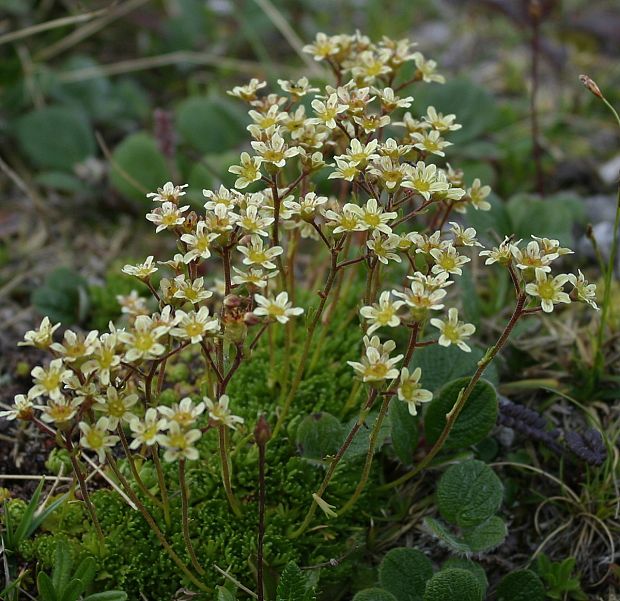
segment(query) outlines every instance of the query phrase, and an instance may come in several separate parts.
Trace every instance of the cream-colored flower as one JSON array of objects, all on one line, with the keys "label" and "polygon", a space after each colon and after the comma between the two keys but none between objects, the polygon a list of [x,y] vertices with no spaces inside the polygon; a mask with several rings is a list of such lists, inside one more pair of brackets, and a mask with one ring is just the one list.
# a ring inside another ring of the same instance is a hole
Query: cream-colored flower
[{"label": "cream-colored flower", "polygon": [[219,234],[210,231],[205,221],[199,221],[196,225],[195,233],[192,234],[188,233],[182,235],[181,240],[187,245],[188,251],[183,255],[183,260],[186,264],[198,258],[207,259],[211,256],[210,246],[213,241],[217,238]]},{"label": "cream-colored flower", "polygon": [[383,291],[380,296],[379,302],[369,306],[365,306],[360,309],[360,313],[370,324],[366,334],[370,335],[378,329],[385,326],[390,327],[397,327],[400,323],[400,318],[397,311],[406,303],[403,301],[392,301],[390,291]]},{"label": "cream-colored flower", "polygon": [[72,363],[78,360],[83,359],[91,355],[96,347],[97,341],[98,331],[94,330],[89,332],[86,337],[81,334],[77,334],[71,330],[66,330],[63,337],[63,343],[52,343],[49,348],[62,357],[65,363]]},{"label": "cream-colored flower", "polygon": [[570,279],[568,274],[561,274],[551,278],[544,269],[535,268],[535,281],[527,284],[525,290],[528,295],[540,298],[542,310],[547,313],[553,312],[554,304],[561,303],[571,303],[569,295],[563,291],[563,286]]},{"label": "cream-colored flower", "polygon": [[347,181],[352,181],[361,173],[357,162],[339,157],[334,157],[336,164],[336,168],[328,177],[328,179],[343,179]]},{"label": "cream-colored flower", "polygon": [[162,406],[158,408],[159,412],[168,420],[169,424],[175,423],[183,429],[187,429],[194,425],[198,417],[204,413],[207,404],[203,401],[196,404],[190,397],[185,397],[177,404],[173,404],[172,407]]},{"label": "cream-colored flower", "polygon": [[472,260],[470,258],[459,254],[455,247],[451,245],[440,249],[432,249],[430,253],[435,262],[432,268],[432,273],[439,274],[437,273],[446,272],[451,274],[462,275],[462,271],[461,266]]},{"label": "cream-colored flower", "polygon": [[596,303],[596,284],[590,283],[586,280],[584,274],[578,269],[578,275],[572,274],[568,274],[568,281],[574,286],[573,293],[577,300],[582,301],[588,304],[596,310],[600,309],[599,308]]},{"label": "cream-colored flower", "polygon": [[317,506],[321,509],[327,518],[337,517],[337,513],[334,510],[336,506],[328,503],[323,499],[316,493],[312,493],[312,499],[316,502]]},{"label": "cream-colored flower", "polygon": [[[255,110],[250,110],[248,114],[254,122],[253,124],[249,125],[247,129],[251,132],[254,137],[260,138],[263,131],[272,131],[288,118],[288,113],[279,111],[281,110],[278,103],[272,105],[265,111],[260,112]],[[247,155],[247,159],[249,162],[249,155],[246,153],[242,153]],[[243,154],[242,156],[242,164],[243,162]]]},{"label": "cream-colored flower", "polygon": [[106,386],[110,385],[111,373],[121,364],[121,356],[117,354],[118,340],[118,336],[116,332],[111,332],[102,334],[96,345],[91,358],[81,367],[81,371],[87,376],[94,372],[101,383]]},{"label": "cream-colored flower", "polygon": [[177,422],[171,422],[167,434],[163,435],[161,444],[165,447],[164,460],[169,463],[180,459],[195,460],[199,459],[199,452],[193,445],[201,438],[202,434],[199,429],[183,430]]},{"label": "cream-colored flower", "polygon": [[276,265],[271,260],[283,253],[283,249],[280,245],[269,248],[264,248],[263,240],[257,236],[252,237],[247,246],[241,245],[237,246],[237,250],[244,255],[243,265],[259,265],[266,269],[275,269]]},{"label": "cream-colored flower", "polygon": [[326,102],[316,99],[312,101],[311,105],[317,117],[307,119],[307,124],[322,125],[330,129],[336,129],[338,116],[347,110],[347,106],[339,103],[337,94],[333,93],[329,97]]},{"label": "cream-colored flower", "polygon": [[440,301],[446,296],[447,292],[444,288],[433,288],[418,280],[411,281],[410,288],[402,292],[395,290],[392,291],[393,295],[404,300],[407,305],[420,314],[429,310],[441,310],[444,306]]},{"label": "cream-colored flower", "polygon": [[132,432],[133,439],[129,446],[132,449],[139,449],[142,445],[151,446],[158,444],[162,445],[165,441],[165,436],[162,432],[166,428],[168,423],[166,419],[158,417],[157,409],[151,407],[146,410],[143,421],[136,417],[130,421],[129,425]]},{"label": "cream-colored flower", "polygon": [[372,232],[372,237],[367,241],[366,245],[374,254],[380,262],[387,265],[391,260],[399,263],[403,260],[395,251],[399,248],[401,239],[400,236],[393,234],[384,235],[376,230]]},{"label": "cream-colored flower", "polygon": [[422,388],[419,382],[422,374],[420,367],[415,368],[411,375],[407,367],[402,367],[400,374],[400,379],[397,391],[398,399],[407,403],[409,412],[413,416],[417,415],[417,405],[424,403],[430,402],[434,395],[428,390]]},{"label": "cream-colored flower", "polygon": [[540,247],[538,242],[534,240],[528,243],[524,250],[513,244],[511,248],[517,267],[522,270],[531,269],[539,269],[545,272],[551,272],[550,263],[560,256],[556,253],[545,253]]},{"label": "cream-colored flower", "polygon": [[189,209],[189,205],[182,206],[180,207],[172,202],[166,201],[162,205],[146,215],[146,219],[156,224],[156,234],[166,229],[172,229],[179,225],[183,224],[185,220],[183,213]]},{"label": "cream-colored flower", "polygon": [[465,341],[468,338],[474,333],[476,329],[474,325],[458,321],[458,310],[455,308],[450,308],[448,312],[448,320],[446,321],[436,318],[430,320],[431,325],[439,329],[440,335],[438,342],[440,345],[446,347],[455,344],[462,350],[469,353],[471,349]]},{"label": "cream-colored flower", "polygon": [[13,407],[7,410],[0,411],[0,417],[10,421],[17,419],[20,420],[30,420],[33,416],[34,411],[34,406],[31,398],[23,394],[19,394],[14,397]]},{"label": "cream-colored flower", "polygon": [[204,208],[208,211],[214,211],[220,204],[228,210],[231,210],[240,203],[244,195],[236,190],[231,190],[226,188],[222,185],[220,185],[219,189],[215,191],[204,189],[202,191],[203,195],[208,199],[204,204]]},{"label": "cream-colored flower", "polygon": [[237,225],[250,234],[266,237],[270,234],[265,228],[269,227],[274,222],[275,218],[271,217],[267,217],[260,214],[259,209],[256,205],[249,205],[240,216]]},{"label": "cream-colored flower", "polygon": [[440,132],[449,131],[454,131],[462,128],[462,124],[455,123],[456,116],[453,114],[444,115],[437,112],[434,106],[429,106],[427,109],[427,114],[422,119],[434,129]]},{"label": "cream-colored flower", "polygon": [[173,296],[174,298],[186,300],[194,304],[204,301],[212,297],[213,292],[204,288],[204,277],[199,277],[193,280],[186,279],[185,275],[182,274],[174,278],[176,286],[176,290]]},{"label": "cream-colored flower", "polygon": [[271,136],[267,142],[261,141],[252,141],[251,144],[253,148],[260,156],[263,162],[270,163],[281,168],[285,166],[287,159],[291,158],[299,154],[299,149],[296,147],[288,147],[285,143],[284,139],[276,132]]},{"label": "cream-colored flower", "polygon": [[429,83],[432,82],[441,83],[441,84],[445,83],[445,78],[436,72],[437,65],[435,60],[426,60],[421,52],[415,52],[413,56],[418,72],[422,80]]},{"label": "cream-colored flower", "polygon": [[288,200],[284,201],[284,206],[290,210],[295,215],[299,215],[303,220],[312,221],[316,214],[323,205],[327,203],[328,199],[326,196],[319,196],[314,192],[309,192],[304,197],[299,199],[299,202]]},{"label": "cream-colored flower", "polygon": [[453,236],[453,244],[460,246],[465,246],[470,247],[475,246],[482,247],[482,245],[476,238],[476,230],[470,227],[464,228],[456,222],[449,222],[451,227],[450,230]]},{"label": "cream-colored flower", "polygon": [[233,270],[237,275],[233,276],[231,280],[233,284],[238,286],[243,285],[250,285],[262,288],[266,287],[268,283],[268,279],[275,277],[278,273],[274,271],[270,272],[265,272],[260,269],[251,268],[246,272],[243,271],[233,266]]},{"label": "cream-colored flower", "polygon": [[126,332],[118,332],[119,340],[123,342],[127,347],[125,355],[125,361],[132,362],[141,359],[147,360],[156,358],[165,352],[165,347],[157,340],[168,332],[169,328],[165,326],[155,326],[151,318],[146,315],[138,315],[135,320],[133,330]]},{"label": "cream-colored flower", "polygon": [[62,325],[59,323],[52,325],[48,317],[46,315],[41,322],[38,328],[34,330],[27,331],[24,337],[24,341],[17,342],[18,346],[32,346],[41,349],[47,349],[53,343],[53,333]]},{"label": "cream-colored flower", "polygon": [[121,421],[129,424],[135,416],[130,409],[138,402],[138,396],[135,394],[127,394],[120,392],[113,386],[108,386],[106,392],[105,396],[99,396],[94,406],[94,409],[105,414],[108,419],[108,428],[111,430],[115,429]]},{"label": "cream-colored flower", "polygon": [[443,149],[453,144],[447,141],[440,136],[440,132],[436,130],[429,131],[412,133],[411,137],[414,143],[414,147],[420,150],[443,157],[445,156]]},{"label": "cream-colored flower", "polygon": [[379,156],[377,153],[378,140],[374,139],[363,145],[357,138],[353,138],[350,142],[349,148],[346,151],[346,155],[342,155],[339,157],[334,157],[350,161],[351,165],[358,165],[363,166]]},{"label": "cream-colored flower", "polygon": [[77,413],[77,411],[82,401],[82,398],[67,399],[69,398],[50,399],[45,405],[37,406],[36,408],[41,410],[41,420],[47,423],[64,424],[73,418]]},{"label": "cream-colored flower", "polygon": [[510,264],[514,255],[518,250],[517,244],[518,244],[522,241],[520,240],[514,243],[511,241],[510,237],[506,236],[499,246],[493,248],[490,250],[484,250],[479,253],[479,256],[483,257],[487,257],[485,261],[485,265],[490,265],[497,262],[501,265],[506,266]]},{"label": "cream-colored flower", "polygon": [[158,268],[153,265],[154,256],[148,256],[146,260],[142,264],[132,265],[126,265],[122,268],[122,272],[136,277],[145,280],[150,277],[153,273],[157,272]]},{"label": "cream-colored flower", "polygon": [[260,167],[263,160],[259,157],[252,157],[246,151],[240,154],[240,165],[234,165],[229,167],[228,172],[238,175],[234,185],[237,189],[242,189],[254,182],[260,180],[261,176]]},{"label": "cream-colored flower", "polygon": [[208,413],[211,420],[215,422],[236,430],[238,424],[244,423],[244,419],[238,416],[232,415],[229,408],[229,399],[228,395],[221,395],[217,403],[206,397],[204,397],[204,401],[208,409]]},{"label": "cream-colored flower", "polygon": [[219,322],[216,316],[210,316],[208,307],[203,306],[197,311],[185,312],[177,309],[176,315],[178,319],[178,325],[170,330],[171,336],[182,339],[188,339],[193,344],[197,344],[206,336],[212,335],[219,330]]},{"label": "cream-colored flower", "polygon": [[317,34],[314,42],[306,45],[302,47],[303,52],[311,54],[316,61],[321,61],[339,52],[340,48],[338,41],[340,39],[336,36],[328,36],[321,32],[317,33]]},{"label": "cream-colored flower", "polygon": [[298,98],[302,97],[310,93],[318,92],[320,88],[311,87],[307,77],[302,77],[296,81],[279,79],[277,81],[282,90]]},{"label": "cream-colored flower", "polygon": [[278,294],[275,298],[272,297],[268,298],[259,294],[255,294],[254,297],[258,305],[253,312],[256,315],[274,318],[279,322],[284,324],[289,321],[290,317],[299,315],[303,313],[303,308],[297,307],[292,307],[288,299],[288,293],[284,291]]},{"label": "cream-colored flower", "polygon": [[242,86],[236,86],[231,90],[227,91],[227,94],[241,99],[247,102],[252,101],[256,99],[258,90],[263,88],[268,84],[264,81],[260,81],[253,77],[248,83]]},{"label": "cream-colored flower", "polygon": [[430,200],[431,196],[436,193],[447,191],[450,187],[448,183],[437,178],[438,172],[436,164],[426,164],[422,161],[418,161],[415,166],[410,169],[407,174],[406,180],[402,182],[401,187],[406,188],[413,189],[426,200]]},{"label": "cream-colored flower", "polygon": [[162,188],[157,188],[157,192],[153,193],[153,192],[146,194],[146,198],[152,198],[153,202],[172,202],[176,204],[178,203],[180,197],[186,195],[184,189],[188,187],[188,184],[176,186],[170,181],[165,183]]},{"label": "cream-colored flower", "polygon": [[471,187],[467,189],[467,193],[470,203],[474,209],[479,210],[487,211],[491,209],[491,204],[485,199],[489,196],[491,189],[489,185],[482,186],[480,181],[477,177],[473,182]]},{"label": "cream-colored flower", "polygon": [[393,191],[401,185],[404,179],[408,176],[409,168],[408,164],[402,164],[388,156],[381,156],[374,160],[368,171],[382,183],[388,191]]},{"label": "cream-colored flower", "polygon": [[382,106],[388,113],[398,108],[409,108],[414,99],[411,95],[403,98],[396,96],[394,91],[390,86],[382,89],[374,88],[372,90],[380,100]]},{"label": "cream-colored flower", "polygon": [[51,361],[47,369],[40,366],[34,367],[31,372],[34,381],[34,385],[29,391],[28,398],[36,398],[44,395],[54,399],[58,399],[62,400],[63,396],[61,390],[61,385],[65,379],[73,375],[70,370],[65,369],[62,359],[58,358]]},{"label": "cream-colored flower", "polygon": [[390,116],[386,115],[372,114],[363,114],[360,116],[356,116],[353,118],[354,122],[360,126],[366,134],[372,133],[390,124],[391,121]]},{"label": "cream-colored flower", "polygon": [[107,434],[110,429],[108,418],[102,415],[94,425],[90,425],[84,422],[80,422],[79,427],[82,433],[80,440],[80,447],[96,452],[99,460],[102,464],[105,460],[105,454],[107,449],[115,446],[119,440],[118,436]]},{"label": "cream-colored flower", "polygon": [[346,361],[357,373],[363,382],[377,382],[386,379],[393,379],[399,376],[399,371],[395,366],[403,357],[402,353],[390,359],[388,349],[393,349],[394,345],[393,341],[387,341],[393,344],[387,345],[388,344],[380,345],[378,337],[374,337],[369,340],[366,336],[364,340],[366,346],[365,353],[360,362]]},{"label": "cream-colored flower", "polygon": [[347,209],[358,216],[362,231],[373,231],[377,230],[385,234],[391,234],[391,229],[388,224],[390,221],[398,216],[398,212],[385,212],[383,208],[375,198],[370,198],[363,207],[350,203],[345,204],[343,208],[343,212]]}]

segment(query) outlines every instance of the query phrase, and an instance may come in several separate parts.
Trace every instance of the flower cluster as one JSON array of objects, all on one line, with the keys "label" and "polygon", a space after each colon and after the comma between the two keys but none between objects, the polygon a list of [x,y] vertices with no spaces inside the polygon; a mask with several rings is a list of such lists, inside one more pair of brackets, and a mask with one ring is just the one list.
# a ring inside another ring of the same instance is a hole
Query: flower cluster
[{"label": "flower cluster", "polygon": [[[206,190],[200,207],[185,202],[186,186],[168,182],[147,197],[154,203],[146,218],[159,233],[172,235],[178,252],[164,261],[149,255],[141,264],[124,266],[123,272],[141,281],[150,291],[155,310],[136,292],[120,299],[126,327],[109,326],[107,333],[65,331],[61,343],[53,340],[56,328],[47,318],[22,343],[50,351],[50,363],[32,369],[34,384],[27,395],[17,395],[14,408],[0,413],[10,419],[33,419],[69,448],[76,444],[105,462],[111,448],[121,443],[126,452],[151,452],[155,458],[161,445],[165,461],[198,459],[197,442],[209,428],[219,428],[224,484],[232,500],[226,465],[226,429],[242,428],[243,420],[231,413],[227,387],[241,363],[250,359],[264,332],[284,325],[285,359],[298,361],[296,369],[282,369],[280,387],[288,396],[282,408],[266,407],[282,423],[305,371],[311,340],[318,327],[328,328],[330,312],[324,309],[337,304],[345,271],[366,282],[360,305],[363,356],[349,365],[373,394],[398,397],[415,416],[419,405],[432,399],[419,368],[411,370],[409,363],[417,346],[435,344],[469,350],[475,326],[460,319],[455,284],[472,261],[498,264],[510,274],[517,299],[516,319],[528,313],[553,311],[557,304],[580,300],[595,307],[595,287],[581,274],[552,274],[552,266],[569,251],[556,240],[535,237],[525,244],[508,238],[493,249],[482,249],[475,230],[455,218],[470,211],[491,210],[491,189],[476,178],[467,186],[463,173],[444,161],[451,148],[450,135],[461,127],[453,114],[443,114],[432,106],[417,106],[407,86],[444,83],[434,61],[426,59],[408,40],[383,39],[377,43],[359,34],[330,36],[321,33],[303,50],[334,73],[335,83],[316,87],[306,77],[295,81],[278,80],[279,92],[266,92],[267,83],[255,79],[228,92],[248,105],[248,144],[229,171],[237,177],[233,186]],[[159,404],[169,358],[192,346],[204,358],[205,390],[170,407]],[[295,348],[295,322],[305,310],[295,300],[303,283],[318,281],[307,272],[316,257],[325,283],[303,323],[305,342]],[[379,338],[385,330],[402,327],[410,332],[408,348],[398,349],[395,341]],[[412,64],[405,79],[401,67]]]}]

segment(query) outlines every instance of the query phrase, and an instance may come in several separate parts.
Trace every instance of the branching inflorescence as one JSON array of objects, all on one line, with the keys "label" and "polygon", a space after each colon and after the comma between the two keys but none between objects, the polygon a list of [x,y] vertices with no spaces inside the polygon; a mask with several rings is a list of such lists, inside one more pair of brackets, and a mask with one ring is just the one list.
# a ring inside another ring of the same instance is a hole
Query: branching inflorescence
[{"label": "branching inflorescence", "polygon": [[[20,343],[48,350],[52,361],[31,371],[35,385],[3,416],[33,421],[69,452],[93,521],[98,522],[83,479],[81,455],[92,455],[112,470],[172,558],[196,587],[204,588],[188,531],[183,530],[192,567],[178,557],[144,502],[145,498],[163,509],[164,519],[169,519],[167,490],[161,461],[178,464],[185,522],[189,493],[185,477],[186,462],[201,460],[195,443],[215,430],[218,439],[223,487],[235,514],[244,511],[234,491],[230,459],[231,448],[253,429],[234,413],[245,399],[228,397],[227,389],[241,363],[251,361],[254,349],[281,327],[285,362],[272,374],[281,394],[278,406],[264,406],[265,415],[275,420],[271,439],[280,436],[311,358],[310,351],[317,330],[329,331],[331,310],[346,287],[342,283],[364,278],[365,288],[360,309],[363,351],[359,361],[349,362],[366,393],[356,423],[328,465],[323,483],[314,495],[306,518],[292,536],[299,536],[311,522],[317,507],[332,517],[337,511],[323,498],[337,466],[372,408],[380,404],[358,489],[341,511],[353,506],[367,480],[379,430],[392,400],[407,403],[411,415],[433,397],[423,386],[424,374],[408,366],[417,347],[430,345],[455,346],[468,353],[475,326],[462,321],[451,288],[481,246],[473,228],[463,226],[453,216],[491,208],[490,189],[477,180],[465,187],[463,173],[443,162],[450,132],[460,128],[455,116],[439,114],[434,107],[417,107],[406,89],[413,85],[444,83],[434,61],[425,59],[409,41],[385,38],[376,44],[358,34],[330,36],[321,34],[304,50],[332,70],[336,84],[315,88],[305,77],[295,81],[279,80],[280,92],[262,93],[267,84],[254,79],[228,93],[250,105],[249,147],[229,171],[237,176],[233,189],[204,190],[204,210],[194,211],[184,201],[186,186],[169,183],[148,196],[154,203],[146,218],[161,232],[175,237],[178,253],[157,262],[151,255],[140,265],[128,265],[122,270],[145,283],[158,307],[153,313],[137,293],[121,300],[128,326],[84,335],[67,330],[61,343],[52,341],[56,326],[46,319]],[[478,252],[487,265],[497,264],[509,273],[515,289],[515,308],[499,339],[487,351],[447,417],[445,430],[417,467],[399,480],[403,482],[423,470],[440,450],[472,390],[521,318],[578,299],[594,306],[594,287],[579,274],[552,274],[553,262],[568,251],[555,240],[535,238],[525,244],[507,238],[496,247]],[[205,362],[200,394],[169,407],[159,402],[170,360],[188,346],[197,349]],[[315,305],[299,307],[299,291],[311,279],[298,259],[316,253],[325,270]],[[151,459],[160,477],[157,495],[142,484],[135,463]],[[115,446],[126,454],[139,494],[116,465]],[[399,328],[408,331],[406,347],[378,335]]]}]

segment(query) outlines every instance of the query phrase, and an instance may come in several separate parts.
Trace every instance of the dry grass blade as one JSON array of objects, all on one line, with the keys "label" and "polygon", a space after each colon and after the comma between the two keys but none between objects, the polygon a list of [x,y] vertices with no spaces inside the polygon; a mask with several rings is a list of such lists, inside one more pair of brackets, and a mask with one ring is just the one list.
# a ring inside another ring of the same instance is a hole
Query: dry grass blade
[{"label": "dry grass blade", "polygon": [[67,26],[86,22],[98,17],[110,10],[109,6],[108,8],[72,16],[63,17],[34,25],[12,32],[0,36],[0,45],[4,44],[35,35],[42,32]]},{"label": "dry grass blade", "polygon": [[89,474],[86,479],[87,481],[96,474],[100,475],[100,476],[106,480],[110,485],[127,503],[133,510],[137,511],[138,509],[136,505],[133,502],[115,482],[109,478],[101,468],[85,454],[81,452],[81,457],[92,467],[94,471]]}]

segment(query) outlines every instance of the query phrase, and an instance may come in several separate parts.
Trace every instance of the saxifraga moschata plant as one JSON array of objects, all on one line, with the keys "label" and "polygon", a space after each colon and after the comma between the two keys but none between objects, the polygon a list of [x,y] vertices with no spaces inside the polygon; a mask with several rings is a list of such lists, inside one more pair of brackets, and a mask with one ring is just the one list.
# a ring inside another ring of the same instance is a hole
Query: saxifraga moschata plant
[{"label": "saxifraga moschata plant", "polygon": [[[55,326],[47,318],[20,343],[49,351],[50,361],[31,370],[34,384],[3,417],[31,421],[68,453],[83,500],[104,546],[104,538],[85,480],[85,457],[100,463],[144,518],[191,588],[208,590],[202,578],[204,570],[194,553],[188,517],[187,463],[202,461],[196,444],[202,436],[218,439],[221,479],[233,518],[244,511],[231,474],[231,453],[244,453],[256,426],[237,416],[244,400],[241,394],[229,399],[228,390],[240,366],[251,361],[258,344],[283,345],[283,359],[270,374],[277,400],[262,407],[260,449],[282,436],[311,357],[311,345],[330,336],[333,311],[355,280],[366,282],[359,306],[361,358],[350,362],[362,400],[358,419],[327,463],[323,479],[289,536],[297,538],[323,517],[334,519],[354,506],[367,483],[380,429],[391,403],[405,403],[412,416],[434,396],[424,388],[424,373],[408,367],[417,348],[430,345],[456,346],[466,354],[476,327],[462,321],[452,286],[477,253],[489,268],[506,270],[514,287],[514,308],[504,327],[457,395],[438,438],[415,468],[398,478],[401,483],[423,471],[441,450],[470,395],[519,322],[540,311],[551,313],[558,304],[582,301],[595,307],[595,287],[579,275],[555,273],[555,260],[572,251],[545,237],[524,241],[507,238],[493,248],[483,249],[474,229],[460,224],[458,215],[491,209],[490,188],[476,179],[466,188],[462,172],[445,162],[451,132],[460,128],[455,116],[438,113],[433,106],[416,107],[411,88],[444,83],[434,61],[426,59],[407,39],[373,41],[359,34],[330,36],[321,33],[304,50],[332,72],[333,82],[319,89],[304,77],[296,81],[278,80],[278,90],[266,94],[267,83],[254,79],[228,93],[249,106],[249,145],[229,171],[238,176],[232,189],[204,190],[204,209],[193,211],[184,201],[186,185],[167,184],[147,196],[154,202],[146,217],[160,233],[174,237],[178,252],[122,269],[148,286],[157,310],[148,310],[146,300],[135,295],[125,300],[126,327],[80,334],[67,329],[61,341],[54,341]],[[372,409],[376,415],[356,490],[341,508],[329,503],[329,486],[337,467]],[[189,346],[202,355],[202,382],[197,394],[171,406],[160,403],[170,364]],[[165,536],[165,524],[170,518],[165,464],[176,464],[183,509],[183,529],[188,561],[182,559]],[[151,461],[160,485],[154,491],[143,484],[138,466]],[[125,456],[131,469],[129,475],[118,468],[119,456]]]}]

